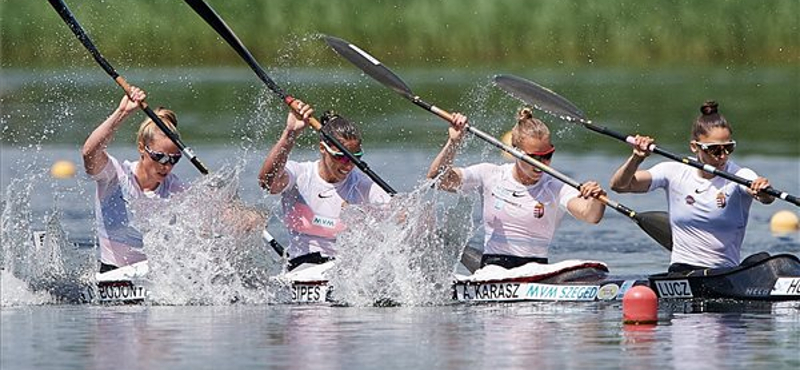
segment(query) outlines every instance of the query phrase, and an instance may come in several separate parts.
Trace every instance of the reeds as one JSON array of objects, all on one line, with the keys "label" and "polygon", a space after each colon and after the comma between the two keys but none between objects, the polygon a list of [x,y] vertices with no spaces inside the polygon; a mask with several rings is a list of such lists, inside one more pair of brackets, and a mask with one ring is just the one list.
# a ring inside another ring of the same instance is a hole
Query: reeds
[{"label": "reeds", "polygon": [[[563,65],[587,66],[718,65],[783,66],[795,64],[800,60],[800,33],[797,22],[800,6],[798,0],[742,1],[717,0],[603,1],[559,0],[406,0],[402,1],[324,0],[289,1],[283,0],[208,0],[260,61],[274,59],[289,48],[300,55],[288,62],[302,63],[308,59],[302,55],[326,46],[320,41],[303,40],[303,36],[322,33],[343,37],[393,61],[396,65],[423,66],[432,64],[474,67],[496,65],[536,67]],[[72,1],[67,3],[107,57],[143,67],[174,65],[240,65],[241,61],[191,9],[180,1],[138,0]],[[0,11],[2,67],[49,66],[63,65],[65,58],[85,53],[47,2],[26,0],[3,0]]]}]

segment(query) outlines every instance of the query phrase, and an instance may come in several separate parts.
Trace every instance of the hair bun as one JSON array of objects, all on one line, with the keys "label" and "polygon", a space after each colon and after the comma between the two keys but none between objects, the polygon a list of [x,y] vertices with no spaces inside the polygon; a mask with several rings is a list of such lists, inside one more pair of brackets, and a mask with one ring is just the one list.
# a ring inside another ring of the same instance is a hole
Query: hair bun
[{"label": "hair bun", "polygon": [[320,122],[321,126],[324,126],[331,121],[332,121],[337,118],[339,118],[339,115],[333,110],[328,110],[324,112],[320,118]]},{"label": "hair bun", "polygon": [[519,110],[517,117],[518,121],[529,120],[533,118],[533,110],[529,107],[524,107]]},{"label": "hair bun", "polygon": [[703,115],[709,115],[718,113],[718,104],[717,102],[708,100],[710,101],[707,101],[701,106],[700,111],[701,111]]}]

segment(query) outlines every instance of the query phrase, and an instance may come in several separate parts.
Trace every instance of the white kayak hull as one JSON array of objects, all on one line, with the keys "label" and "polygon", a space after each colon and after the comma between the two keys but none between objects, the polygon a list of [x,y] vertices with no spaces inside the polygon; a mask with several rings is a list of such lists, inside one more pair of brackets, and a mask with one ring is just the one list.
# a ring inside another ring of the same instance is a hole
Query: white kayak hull
[{"label": "white kayak hull", "polygon": [[[785,300],[800,301],[800,259],[791,255],[777,255],[761,259],[739,267],[712,273],[707,271],[704,275],[673,276],[666,274],[627,278],[607,276],[608,270],[605,264],[597,261],[569,260],[551,264],[530,263],[513,269],[491,266],[480,269],[471,275],[455,275],[453,285],[453,299],[460,302],[488,302],[551,301],[570,302],[619,301],[630,288],[637,285],[650,286],[660,299],[730,299],[776,301]],[[147,267],[146,261],[95,276],[98,282],[84,292],[84,301],[103,304],[114,303],[145,303],[149,294],[148,282],[145,278]],[[269,289],[286,289],[280,295],[285,303],[323,303],[336,301],[332,296],[333,288],[329,286],[327,273],[334,265],[334,261],[319,265],[305,264],[290,272],[269,278]]]},{"label": "white kayak hull", "polygon": [[[149,268],[146,260],[107,272],[95,274],[95,283],[85,287],[80,298],[83,303],[104,304],[136,304],[146,302],[150,294],[150,284],[146,277]],[[333,265],[333,261],[318,265],[305,264],[288,273],[268,278],[272,289],[287,289],[281,296],[287,296],[290,303],[318,303],[331,302],[330,292],[332,291],[328,285],[328,280],[325,274]]]}]

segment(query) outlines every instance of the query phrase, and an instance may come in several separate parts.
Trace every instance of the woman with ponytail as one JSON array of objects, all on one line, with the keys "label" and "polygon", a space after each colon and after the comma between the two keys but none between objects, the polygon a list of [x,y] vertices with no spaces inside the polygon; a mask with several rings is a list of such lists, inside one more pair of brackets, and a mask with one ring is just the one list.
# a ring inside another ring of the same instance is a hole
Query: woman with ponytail
[{"label": "woman with ponytail", "polygon": [[[308,120],[314,113],[310,105],[299,102],[299,112],[291,111],[287,118],[286,127],[266,158],[259,173],[259,184],[271,194],[281,194],[284,221],[291,237],[288,253],[290,257],[289,271],[304,263],[321,264],[334,258],[336,253],[335,247],[336,235],[346,227],[339,218],[344,204],[387,203],[391,197],[360,171],[353,171],[355,165],[320,134],[319,151],[320,157],[317,161],[297,162],[288,159],[296,139],[308,125]],[[360,131],[344,117],[328,111],[321,118],[322,130],[339,141],[357,158],[363,155]]]},{"label": "woman with ponytail", "polygon": [[[513,163],[499,165],[488,163],[482,163],[463,168],[453,167],[453,160],[466,130],[467,118],[461,114],[456,113],[454,122],[449,130],[449,139],[430,167],[427,177],[431,179],[438,178],[438,187],[449,192],[477,190],[483,194],[484,252],[480,265],[498,265],[508,269],[518,267],[531,262],[548,263],[549,246],[564,214],[568,213],[576,219],[590,223],[598,223],[604,215],[605,206],[593,197],[606,194],[595,181],[586,181],[579,191],[550,176],[524,161],[518,159]],[[512,145],[539,162],[549,165],[556,149],[551,142],[549,129],[544,123],[534,117],[530,108],[523,108],[518,113],[517,122],[512,131]]]},{"label": "woman with ponytail", "polygon": [[[145,260],[146,256],[141,250],[143,246],[141,233],[131,226],[131,215],[127,206],[132,200],[141,198],[166,199],[175,193],[183,191],[185,186],[172,171],[173,167],[181,159],[181,152],[177,147],[149,118],[140,124],[137,139],[137,147],[140,158],[134,162],[125,161],[121,163],[106,150],[118,129],[128,117],[138,109],[139,103],[146,98],[145,92],[132,86],[130,96],[125,95],[116,110],[89,135],[82,149],[83,160],[86,173],[95,180],[97,187],[95,202],[96,225],[100,252],[100,273]],[[177,120],[173,111],[159,107],[155,112],[170,129],[177,134]]]},{"label": "woman with ponytail", "polygon": [[611,188],[618,193],[643,193],[663,188],[667,195],[673,241],[670,272],[685,272],[710,268],[725,268],[739,265],[741,246],[745,233],[750,208],[753,199],[766,204],[773,202],[774,197],[759,192],[769,186],[769,181],[747,168],[742,168],[729,159],[737,144],[732,138],[733,129],[724,116],[718,112],[718,103],[708,100],[700,108],[701,114],[693,122],[689,147],[699,162],[752,181],[752,186],[748,188],[704,171],[675,162],[660,163],[647,170],[638,170],[639,166],[650,153],[649,148],[655,139],[645,136],[636,136],[632,154],[611,178]]}]

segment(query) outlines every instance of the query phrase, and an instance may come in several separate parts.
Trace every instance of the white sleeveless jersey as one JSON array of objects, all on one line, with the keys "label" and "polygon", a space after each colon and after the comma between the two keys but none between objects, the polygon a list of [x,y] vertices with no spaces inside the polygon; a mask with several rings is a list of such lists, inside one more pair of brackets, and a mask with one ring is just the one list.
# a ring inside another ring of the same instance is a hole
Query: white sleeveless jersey
[{"label": "white sleeveless jersey", "polygon": [[[705,179],[699,176],[698,169],[675,162],[665,162],[656,165],[649,169],[652,179],[649,191],[660,188],[666,190],[673,240],[673,250],[671,256],[671,263],[681,263],[710,268],[731,267],[739,264],[741,245],[745,234],[750,208],[753,198],[747,192],[745,187],[717,176],[710,179]],[[740,167],[729,160],[724,170],[751,181],[757,177],[756,173],[749,169]]]},{"label": "white sleeveless jersey", "polygon": [[318,171],[319,161],[298,163],[293,161],[287,161],[285,170],[289,177],[289,182],[282,192],[282,206],[285,224],[291,237],[288,252],[292,258],[319,251],[324,256],[332,257],[336,255],[335,247],[336,235],[346,228],[340,219],[342,208],[345,204],[386,203],[391,197],[368,177],[356,169],[350,172],[346,178],[338,183],[329,183],[321,178]]},{"label": "white sleeveless jersey", "polygon": [[462,190],[466,191],[478,188],[483,194],[483,221],[485,232],[484,253],[528,257],[547,258],[549,246],[557,228],[567,210],[567,203],[580,194],[577,190],[564,184],[544,173],[537,183],[531,186],[522,185],[513,176],[514,163],[499,165],[482,163],[462,169]]},{"label": "white sleeveless jersey", "polygon": [[[101,262],[120,267],[147,259],[141,250],[143,246],[141,233],[131,225],[133,216],[130,208],[131,202],[142,198],[167,200],[171,194],[182,191],[186,188],[176,175],[170,173],[160,185],[153,191],[143,191],[136,180],[134,174],[139,162],[132,162],[126,161],[120,165],[117,159],[109,155],[107,164],[99,173],[91,176],[96,183],[95,211],[97,232]],[[153,201],[154,205],[161,203]]]}]

